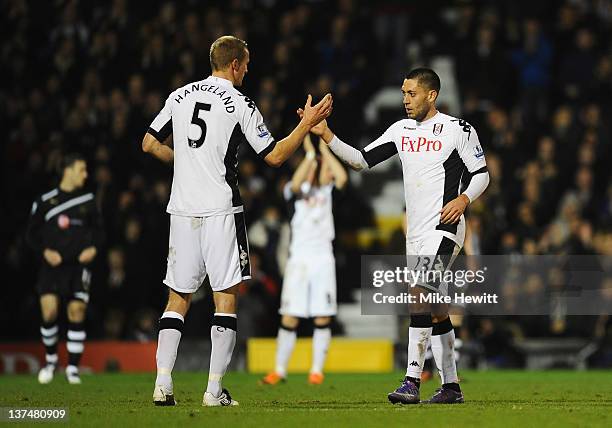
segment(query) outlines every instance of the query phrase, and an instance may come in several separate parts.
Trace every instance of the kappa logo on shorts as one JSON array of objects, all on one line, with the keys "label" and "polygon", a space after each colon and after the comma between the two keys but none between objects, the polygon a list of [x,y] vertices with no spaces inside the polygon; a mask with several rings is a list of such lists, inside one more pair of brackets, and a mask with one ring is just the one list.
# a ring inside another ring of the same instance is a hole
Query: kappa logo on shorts
[{"label": "kappa logo on shorts", "polygon": [[202,225],[202,218],[200,217],[192,217],[191,220],[191,226],[192,230],[195,230],[201,227]]},{"label": "kappa logo on shorts", "polygon": [[169,249],[168,253],[167,262],[169,266],[173,266],[176,262],[176,252],[175,248],[171,246]]}]

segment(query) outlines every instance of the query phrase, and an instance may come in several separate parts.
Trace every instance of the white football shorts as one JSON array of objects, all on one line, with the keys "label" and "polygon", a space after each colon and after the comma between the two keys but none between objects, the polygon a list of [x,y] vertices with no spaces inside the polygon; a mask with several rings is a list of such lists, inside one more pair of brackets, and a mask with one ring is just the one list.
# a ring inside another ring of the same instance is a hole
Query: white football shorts
[{"label": "white football shorts", "polygon": [[168,259],[166,276],[163,282],[169,287],[178,292],[185,293],[196,293],[208,274],[213,291],[221,291],[231,287],[243,281],[251,278],[248,242],[247,237],[244,213],[240,213],[206,217],[188,217],[171,215]]},{"label": "white football shorts", "polygon": [[303,318],[334,316],[337,312],[336,289],[336,274],[335,259],[332,253],[307,257],[301,256],[291,256],[287,262],[283,284],[281,298],[280,314]]},{"label": "white football shorts", "polygon": [[[438,271],[443,272],[450,268],[461,250],[462,246],[454,240],[449,238],[444,231],[434,231],[420,239],[408,241],[406,243],[406,250],[408,267],[413,270]],[[444,295],[448,295],[448,283],[441,281],[437,281],[434,274],[434,280],[430,281],[419,280],[417,285],[438,293]],[[464,234],[457,236],[460,240],[463,245]]]}]

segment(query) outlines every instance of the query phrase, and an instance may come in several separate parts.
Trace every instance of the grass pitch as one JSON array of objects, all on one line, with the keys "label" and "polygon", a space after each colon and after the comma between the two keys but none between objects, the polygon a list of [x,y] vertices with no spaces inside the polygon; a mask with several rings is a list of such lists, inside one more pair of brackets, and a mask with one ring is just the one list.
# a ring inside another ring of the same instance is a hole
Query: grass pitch
[{"label": "grass pitch", "polygon": [[[81,386],[70,386],[61,375],[50,385],[38,385],[35,376],[0,376],[0,407],[24,408],[47,407],[65,407],[69,409],[69,426],[138,427],[172,427],[205,426],[228,427],[254,426],[258,427],[315,426],[322,428],[342,426],[360,427],[381,426],[441,427],[445,426],[522,427],[612,426],[612,371],[592,371],[586,372],[552,371],[545,372],[505,371],[471,372],[462,371],[465,404],[440,406],[424,405],[399,406],[388,403],[385,395],[398,385],[403,373],[367,375],[328,374],[324,384],[317,387],[306,385],[306,375],[292,375],[286,384],[273,387],[257,386],[258,376],[240,373],[230,373],[223,382],[241,406],[232,408],[205,408],[200,405],[206,381],[206,373],[178,373],[174,374],[176,407],[156,407],[152,405],[153,374],[117,374],[85,375]],[[427,399],[438,385],[436,379],[422,385],[422,399]]]}]

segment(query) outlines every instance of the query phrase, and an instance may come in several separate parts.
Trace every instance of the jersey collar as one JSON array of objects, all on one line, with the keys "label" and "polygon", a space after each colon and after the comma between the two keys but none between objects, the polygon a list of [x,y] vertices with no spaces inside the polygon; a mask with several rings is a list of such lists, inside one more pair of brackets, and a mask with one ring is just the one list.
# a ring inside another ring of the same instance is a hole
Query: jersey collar
[{"label": "jersey collar", "polygon": [[232,82],[227,79],[226,79],[219,77],[210,75],[207,79],[207,80],[211,80],[220,85],[233,87],[233,86]]}]

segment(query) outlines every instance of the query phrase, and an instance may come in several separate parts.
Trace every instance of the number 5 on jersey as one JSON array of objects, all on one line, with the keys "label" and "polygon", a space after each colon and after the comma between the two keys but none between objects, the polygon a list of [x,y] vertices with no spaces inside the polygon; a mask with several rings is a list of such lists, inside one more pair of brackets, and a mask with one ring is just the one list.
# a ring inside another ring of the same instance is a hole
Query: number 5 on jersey
[{"label": "number 5 on jersey", "polygon": [[205,103],[196,102],[193,113],[191,124],[198,126],[201,131],[200,136],[197,140],[188,139],[189,146],[192,148],[199,148],[204,142],[206,136],[207,128],[206,122],[202,118],[198,117],[201,110],[207,111],[211,111],[211,104]]}]

